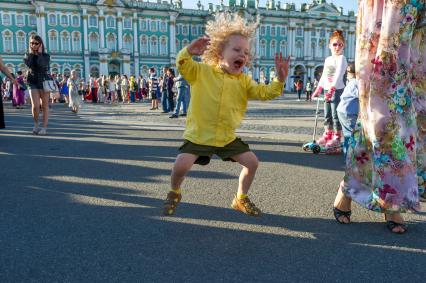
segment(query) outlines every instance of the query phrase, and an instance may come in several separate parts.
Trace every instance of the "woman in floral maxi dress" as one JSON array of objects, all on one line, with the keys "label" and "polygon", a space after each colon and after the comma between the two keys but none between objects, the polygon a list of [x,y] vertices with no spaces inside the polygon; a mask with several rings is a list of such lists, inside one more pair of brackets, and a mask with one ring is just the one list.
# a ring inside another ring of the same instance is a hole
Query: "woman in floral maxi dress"
[{"label": "woman in floral maxi dress", "polygon": [[346,161],[346,173],[338,191],[334,204],[334,214],[337,221],[343,224],[350,223],[351,199],[368,209],[384,213],[388,228],[395,233],[404,233],[407,229],[400,212],[420,210],[419,197],[424,194],[426,179],[426,158],[425,149],[426,127],[426,37],[425,0],[359,0],[359,13],[357,21],[357,37],[356,66],[359,85],[360,115],[356,126]]}]

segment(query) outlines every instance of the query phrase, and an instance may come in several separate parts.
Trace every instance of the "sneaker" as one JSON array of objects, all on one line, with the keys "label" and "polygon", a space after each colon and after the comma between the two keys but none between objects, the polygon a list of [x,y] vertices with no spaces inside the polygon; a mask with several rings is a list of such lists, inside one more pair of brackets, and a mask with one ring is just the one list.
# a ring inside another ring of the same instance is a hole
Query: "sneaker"
[{"label": "sneaker", "polygon": [[169,117],[170,118],[178,118],[178,115],[174,114]]},{"label": "sneaker", "polygon": [[333,135],[333,131],[331,130],[325,130],[322,137],[321,138],[317,140],[317,144],[319,144],[321,146],[325,146],[327,143],[328,142],[332,139]]},{"label": "sneaker", "polygon": [[46,128],[41,127],[38,132],[38,135],[46,135],[47,133],[47,132]]},{"label": "sneaker", "polygon": [[188,115],[185,113],[181,114],[178,116],[185,117]]},{"label": "sneaker", "polygon": [[172,191],[168,191],[170,192],[168,193],[165,201],[164,200],[163,211],[163,215],[169,216],[174,214],[175,211],[178,204],[181,200],[182,199],[182,195],[180,194],[178,194]]},{"label": "sneaker", "polygon": [[34,126],[32,130],[32,133],[36,135],[38,134],[41,129],[37,126]]},{"label": "sneaker", "polygon": [[335,131],[333,134],[332,138],[328,141],[327,142],[325,146],[328,147],[335,147],[340,146],[341,142],[341,131]]},{"label": "sneaker", "polygon": [[248,197],[240,200],[240,198],[239,200],[235,194],[231,207],[236,210],[240,211],[251,216],[260,216],[261,212],[261,210],[255,206],[255,204],[250,201]]}]

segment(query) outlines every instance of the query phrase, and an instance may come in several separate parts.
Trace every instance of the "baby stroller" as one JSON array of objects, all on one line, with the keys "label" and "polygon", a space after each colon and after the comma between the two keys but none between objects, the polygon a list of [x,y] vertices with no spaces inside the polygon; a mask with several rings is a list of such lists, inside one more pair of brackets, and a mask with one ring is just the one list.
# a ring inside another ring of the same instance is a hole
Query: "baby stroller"
[{"label": "baby stroller", "polygon": [[306,143],[302,145],[303,150],[308,152],[310,151],[315,154],[340,154],[342,151],[342,145],[335,146],[331,147],[321,146],[316,142],[316,137],[317,125],[319,113],[319,109],[320,101],[324,101],[322,100],[324,99],[317,97],[317,101],[315,119],[315,123],[312,141]]}]

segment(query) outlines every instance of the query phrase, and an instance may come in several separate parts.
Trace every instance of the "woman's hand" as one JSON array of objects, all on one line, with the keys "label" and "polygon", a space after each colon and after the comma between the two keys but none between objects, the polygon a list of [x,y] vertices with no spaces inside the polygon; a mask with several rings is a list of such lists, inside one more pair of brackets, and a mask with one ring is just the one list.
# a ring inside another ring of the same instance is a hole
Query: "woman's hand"
[{"label": "woman's hand", "polygon": [[323,89],[322,87],[317,87],[313,94],[312,93],[312,97],[317,97],[322,93]]},{"label": "woman's hand", "polygon": [[280,82],[284,83],[288,75],[290,61],[290,57],[287,57],[284,61],[283,58],[281,51],[278,55],[278,53],[276,53],[275,60],[275,68],[277,72],[277,76]]},{"label": "woman's hand", "polygon": [[207,48],[210,42],[210,39],[207,37],[200,37],[191,42],[187,49],[190,55],[194,55],[199,56],[203,54]]}]

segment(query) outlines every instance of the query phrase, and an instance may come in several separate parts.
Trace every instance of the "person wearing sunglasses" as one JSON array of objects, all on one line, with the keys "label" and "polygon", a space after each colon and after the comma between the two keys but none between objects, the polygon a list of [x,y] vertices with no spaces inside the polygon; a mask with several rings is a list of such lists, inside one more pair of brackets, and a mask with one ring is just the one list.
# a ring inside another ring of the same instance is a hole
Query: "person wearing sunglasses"
[{"label": "person wearing sunglasses", "polygon": [[[29,52],[25,54],[24,61],[25,65],[29,68],[27,76],[27,81],[28,83],[32,106],[32,113],[34,121],[33,134],[40,135],[45,135],[47,130],[49,107],[49,99],[50,93],[43,88],[43,82],[48,78],[48,74],[50,63],[50,56],[45,52],[45,48],[41,37],[37,35],[31,35],[29,42]],[[42,127],[39,127],[40,100],[43,111],[43,116]]]},{"label": "person wearing sunglasses", "polygon": [[325,89],[324,102],[324,125],[325,129],[322,137],[317,142],[320,146],[331,147],[336,147],[340,146],[342,133],[342,128],[338,118],[336,109],[340,101],[340,97],[343,92],[345,85],[343,79],[348,64],[346,59],[343,54],[345,41],[342,30],[335,30],[330,38],[329,47],[332,55],[326,58],[324,64],[323,72],[320,80],[318,86],[312,96],[317,98]]}]

